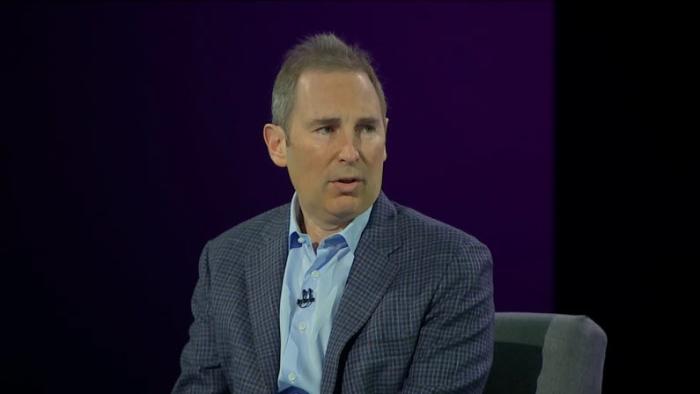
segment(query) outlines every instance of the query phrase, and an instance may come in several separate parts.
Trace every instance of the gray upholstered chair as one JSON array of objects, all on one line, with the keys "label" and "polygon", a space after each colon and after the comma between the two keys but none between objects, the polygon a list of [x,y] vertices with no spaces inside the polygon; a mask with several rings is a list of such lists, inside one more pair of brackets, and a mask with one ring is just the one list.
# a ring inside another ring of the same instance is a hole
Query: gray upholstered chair
[{"label": "gray upholstered chair", "polygon": [[487,394],[518,394],[522,393],[553,394],[596,394],[601,392],[607,337],[604,331],[589,317],[557,314],[496,312],[494,361],[485,392]]}]

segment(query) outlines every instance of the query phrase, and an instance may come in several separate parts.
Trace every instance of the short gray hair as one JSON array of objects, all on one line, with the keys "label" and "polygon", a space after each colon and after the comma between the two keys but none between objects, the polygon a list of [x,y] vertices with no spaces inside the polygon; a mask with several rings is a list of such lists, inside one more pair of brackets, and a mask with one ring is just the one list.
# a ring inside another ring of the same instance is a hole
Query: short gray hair
[{"label": "short gray hair", "polygon": [[386,118],[387,106],[382,86],[373,68],[369,54],[357,46],[349,46],[332,33],[323,33],[307,37],[285,54],[284,61],[274,83],[272,94],[272,123],[281,126],[288,136],[289,118],[294,105],[296,86],[300,75],[307,70],[334,71],[343,70],[365,72],[374,87],[379,98],[382,115]]}]

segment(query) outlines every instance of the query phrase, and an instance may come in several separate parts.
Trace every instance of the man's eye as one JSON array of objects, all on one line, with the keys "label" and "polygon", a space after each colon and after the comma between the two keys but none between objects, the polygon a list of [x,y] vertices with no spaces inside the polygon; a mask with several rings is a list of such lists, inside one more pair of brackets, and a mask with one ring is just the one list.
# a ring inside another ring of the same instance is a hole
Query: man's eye
[{"label": "man's eye", "polygon": [[372,132],[376,131],[376,128],[374,126],[366,125],[361,127],[360,130],[364,132]]},{"label": "man's eye", "polygon": [[329,126],[325,126],[320,128],[319,128],[314,131],[316,131],[325,134],[334,132],[333,131],[333,127]]}]

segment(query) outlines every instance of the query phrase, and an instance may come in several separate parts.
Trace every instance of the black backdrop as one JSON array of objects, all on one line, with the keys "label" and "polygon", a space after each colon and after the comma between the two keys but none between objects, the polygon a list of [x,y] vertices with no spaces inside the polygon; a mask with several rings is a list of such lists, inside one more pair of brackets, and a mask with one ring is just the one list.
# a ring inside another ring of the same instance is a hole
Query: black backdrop
[{"label": "black backdrop", "polygon": [[694,311],[689,273],[699,260],[696,249],[697,197],[692,191],[697,183],[697,145],[692,143],[690,97],[688,66],[691,25],[686,18],[688,10],[657,3],[598,4],[562,1],[557,3],[556,227],[555,289],[556,311],[589,314],[606,329],[609,339],[603,392],[676,392],[688,389],[685,383],[693,378],[685,361],[694,347],[692,315]]}]

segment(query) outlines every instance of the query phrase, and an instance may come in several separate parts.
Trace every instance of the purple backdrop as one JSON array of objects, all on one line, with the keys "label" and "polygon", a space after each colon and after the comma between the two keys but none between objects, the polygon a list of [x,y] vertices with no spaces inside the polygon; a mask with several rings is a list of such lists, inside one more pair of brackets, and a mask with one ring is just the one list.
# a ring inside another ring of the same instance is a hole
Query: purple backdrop
[{"label": "purple backdrop", "polygon": [[[9,108],[18,125],[9,137],[10,222],[15,226],[12,242],[23,257],[20,270],[40,289],[26,300],[32,312],[16,307],[30,325],[25,334],[41,337],[31,348],[11,348],[44,377],[45,384],[72,382],[70,376],[46,367],[66,353],[84,361],[105,356],[108,372],[91,369],[95,382],[120,376],[153,393],[169,389],[190,320],[189,301],[196,277],[198,255],[206,240],[245,219],[288,201],[293,192],[286,172],[271,164],[262,141],[262,125],[268,120],[272,84],[284,52],[305,35],[329,30],[372,53],[388,99],[390,124],[384,190],[390,198],[471,233],[489,246],[495,258],[496,310],[553,311],[553,5],[548,1],[533,2],[294,4],[271,3],[219,4],[34,6],[11,11],[18,46],[8,49],[15,60],[10,90],[15,98]],[[42,361],[31,360],[32,351],[46,356]],[[53,329],[47,334],[43,328],[48,321]]]}]

